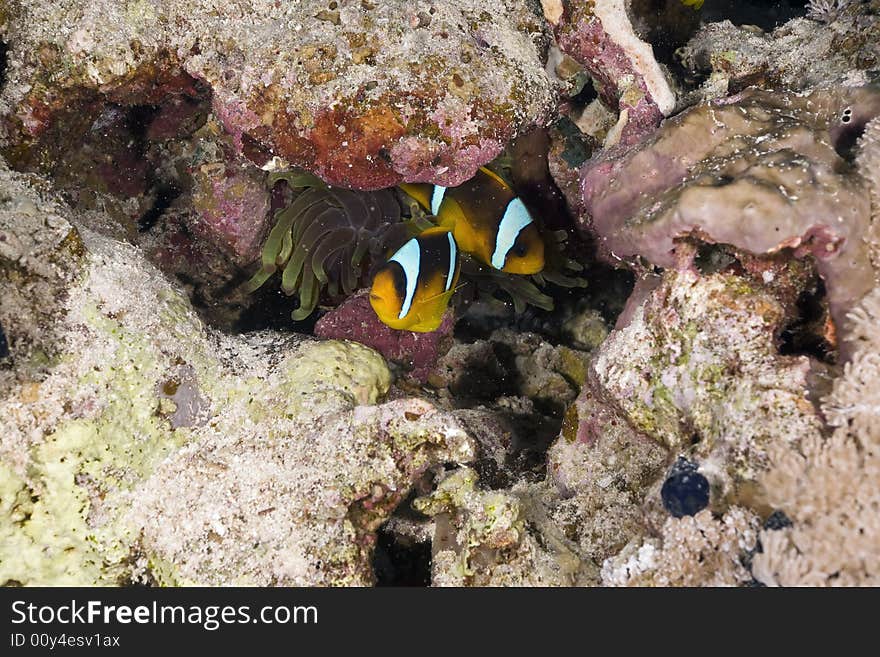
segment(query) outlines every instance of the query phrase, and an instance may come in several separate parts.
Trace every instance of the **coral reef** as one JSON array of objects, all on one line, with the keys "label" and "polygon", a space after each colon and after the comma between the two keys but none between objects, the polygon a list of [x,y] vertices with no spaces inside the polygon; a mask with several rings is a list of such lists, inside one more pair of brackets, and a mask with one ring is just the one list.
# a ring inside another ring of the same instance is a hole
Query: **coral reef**
[{"label": "coral reef", "polygon": [[[795,0],[776,3],[686,0],[506,0],[490,8],[473,0],[131,1],[124,2],[0,0],[0,153],[10,165],[0,164],[0,585],[155,585],[718,586],[869,585],[880,583],[878,462],[880,349],[880,22],[877,0]],[[392,186],[406,181],[456,187],[489,161],[540,225],[546,267],[536,276],[509,276],[462,256],[455,301],[434,333],[396,332],[378,320],[365,289],[390,254],[433,222]]]},{"label": "coral reef", "polygon": [[756,579],[767,585],[787,586],[820,585],[853,586],[876,586],[880,579],[880,557],[876,548],[880,540],[880,524],[877,520],[880,509],[880,488],[877,475],[880,467],[878,424],[878,379],[880,372],[880,290],[874,290],[852,313],[852,333],[849,339],[854,345],[854,355],[841,377],[835,381],[832,393],[823,400],[822,410],[832,431],[828,437],[815,437],[798,445],[777,444],[770,454],[770,466],[763,479],[769,500],[791,520],[786,526],[776,529],[766,528],[760,535],[760,548],[754,556],[752,570]]},{"label": "coral reef", "polygon": [[672,112],[676,103],[675,95],[667,80],[664,72],[654,57],[651,47],[636,35],[627,12],[626,0],[596,0],[588,3],[562,3],[563,12],[550,15],[559,48],[582,65],[592,78],[602,99],[608,107],[616,109],[620,115],[612,137],[606,139],[606,143],[632,144],[658,125],[661,119]]},{"label": "coral reef", "polygon": [[754,514],[739,507],[733,507],[720,518],[716,518],[708,511],[702,511],[695,516],[678,519],[669,518],[663,525],[660,539],[649,539],[643,543],[629,545],[617,557],[604,563],[602,570],[603,584],[614,586],[736,586],[751,582],[751,574],[743,563],[743,555],[754,546],[759,522]]},{"label": "coral reef", "polygon": [[[3,488],[0,522],[0,581],[27,584],[110,584],[136,581],[215,584],[366,584],[373,580],[371,557],[376,531],[426,468],[434,464],[464,462],[473,458],[474,446],[455,419],[419,399],[400,399],[376,406],[391,380],[382,357],[361,345],[263,331],[234,337],[204,328],[185,297],[131,247],[68,223],[72,213],[57,199],[43,199],[25,175],[3,174],[5,244],[26,245],[30,236],[46,234],[35,246],[59,243],[59,236],[81,234],[78,276],[60,280],[47,265],[47,284],[65,285],[51,316],[29,317],[54,336],[55,357],[36,379],[26,369],[4,370],[0,414],[0,481]],[[32,331],[26,322],[3,317],[3,326],[17,361]],[[18,303],[30,283],[22,277],[3,280],[2,298]]]},{"label": "coral reef", "polygon": [[382,323],[370,305],[368,291],[364,290],[349,298],[338,307],[328,312],[316,323],[314,332],[316,336],[331,339],[344,339],[353,340],[374,348],[387,359],[400,364],[407,376],[418,382],[425,383],[441,357],[450,346],[453,323],[452,311],[448,311],[437,331],[426,333],[394,330]]},{"label": "coral reef", "polygon": [[548,117],[557,92],[541,61],[550,40],[536,8],[521,0],[507,0],[490,11],[474,0],[456,0],[439,4],[342,0],[331,10],[324,0],[288,3],[260,0],[219,5],[211,0],[111,3],[74,0],[46,3],[7,1],[4,13],[10,64],[2,99],[7,155],[12,161],[33,160],[61,129],[76,133],[74,125],[86,122],[105,102],[158,104],[188,79],[201,81],[212,91],[214,112],[233,137],[239,149],[259,165],[277,162],[276,157],[313,172],[334,185],[376,190],[406,180],[458,185],[500,152],[509,138]]},{"label": "coral reef", "polygon": [[706,78],[697,94],[704,98],[714,98],[741,91],[750,86],[797,91],[814,88],[863,85],[875,79],[880,66],[880,21],[868,3],[824,1],[812,4],[810,15],[814,20],[800,18],[789,21],[767,33],[748,25],[735,25],[728,20],[704,24],[686,45],[677,52],[678,59],[694,76]]},{"label": "coral reef", "polygon": [[260,248],[267,233],[267,219],[270,207],[270,198],[263,176],[230,158],[216,162],[202,164],[193,170],[193,207],[197,214],[192,229],[195,234],[209,244],[230,254],[236,265],[247,266],[260,255]]},{"label": "coral reef", "polygon": [[476,473],[468,468],[461,468],[443,479],[432,495],[416,499],[414,507],[434,519],[435,533],[433,538],[432,583],[436,586],[531,586],[572,585],[580,582],[587,574],[581,572],[582,564],[573,551],[560,541],[549,541],[545,535],[543,545],[528,528],[534,521],[529,518],[528,500],[513,493],[478,490]]},{"label": "coral reef", "polygon": [[[607,400],[634,428],[675,452],[696,459],[712,484],[715,510],[735,501],[760,508],[762,493],[756,483],[766,466],[768,446],[781,440],[792,443],[817,435],[822,424],[808,397],[807,375],[810,365],[808,358],[778,356],[775,340],[785,313],[779,301],[756,285],[729,274],[702,276],[687,272],[667,272],[661,284],[634,313],[628,326],[616,330],[603,344],[590,365],[590,385],[583,394]],[[577,431],[588,436],[597,429],[586,415]]]},{"label": "coral reef", "polygon": [[625,154],[605,152],[582,169],[582,202],[588,214],[582,217],[582,228],[597,232],[601,248],[614,258],[642,257],[656,266],[685,268],[691,264],[696,251],[681,242],[682,238],[730,245],[749,254],[770,254],[789,248],[798,256],[812,255],[827,287],[832,311],[841,322],[845,314],[875,283],[865,239],[871,217],[870,194],[866,180],[847,165],[845,158],[854,138],[870,119],[880,114],[880,91],[872,88],[848,88],[800,95],[751,90],[731,99],[701,104],[673,118],[637,148]]}]

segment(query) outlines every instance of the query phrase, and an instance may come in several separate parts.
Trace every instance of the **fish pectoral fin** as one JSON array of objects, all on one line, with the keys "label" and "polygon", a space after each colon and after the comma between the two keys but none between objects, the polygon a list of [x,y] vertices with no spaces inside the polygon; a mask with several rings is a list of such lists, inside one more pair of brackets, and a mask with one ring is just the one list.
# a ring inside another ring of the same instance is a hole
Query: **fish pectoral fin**
[{"label": "fish pectoral fin", "polygon": [[458,288],[454,288],[447,291],[433,295],[422,300],[419,305],[422,307],[427,304],[438,301],[445,297],[444,301],[448,303],[448,301],[452,295]]}]

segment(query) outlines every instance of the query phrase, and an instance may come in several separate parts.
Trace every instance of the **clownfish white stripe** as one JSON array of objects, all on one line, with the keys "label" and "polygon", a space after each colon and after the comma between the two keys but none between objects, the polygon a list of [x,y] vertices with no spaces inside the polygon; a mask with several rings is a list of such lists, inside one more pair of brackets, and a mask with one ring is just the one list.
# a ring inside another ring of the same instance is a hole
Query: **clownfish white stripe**
[{"label": "clownfish white stripe", "polygon": [[389,260],[397,262],[402,267],[406,283],[406,294],[399,314],[397,319],[403,319],[409,312],[413,302],[420,268],[420,248],[416,239],[412,238],[399,249]]},{"label": "clownfish white stripe", "polygon": [[447,188],[438,185],[433,188],[431,203],[431,213],[436,216],[439,212],[440,207],[446,192]]},{"label": "clownfish white stripe", "polygon": [[449,248],[449,267],[446,279],[445,291],[448,291],[452,285],[454,276],[457,256],[457,249],[455,241],[451,232],[447,233]]},{"label": "clownfish white stripe", "polygon": [[532,222],[532,218],[522,201],[518,197],[511,200],[506,209],[498,228],[495,243],[495,248],[491,260],[492,266],[497,269],[503,269],[508,253],[513,246],[521,231]]}]

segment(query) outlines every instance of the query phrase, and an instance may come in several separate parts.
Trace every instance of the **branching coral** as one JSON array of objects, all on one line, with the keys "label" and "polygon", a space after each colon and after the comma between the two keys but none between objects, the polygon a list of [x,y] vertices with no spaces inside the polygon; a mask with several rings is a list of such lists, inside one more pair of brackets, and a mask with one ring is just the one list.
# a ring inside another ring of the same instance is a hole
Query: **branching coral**
[{"label": "branching coral", "polygon": [[850,315],[852,325],[851,342],[857,346],[854,355],[822,406],[833,433],[828,439],[816,438],[802,442],[799,448],[781,443],[770,453],[772,466],[763,480],[769,499],[791,519],[792,526],[776,531],[764,531],[761,535],[762,551],[754,557],[753,570],[756,579],[768,585],[880,585],[880,446],[880,316],[880,289],[875,289]]},{"label": "branching coral", "polygon": [[305,319],[314,311],[324,288],[330,297],[352,294],[365,283],[365,269],[370,261],[374,262],[384,257],[385,251],[401,244],[409,234],[409,225],[401,220],[401,207],[393,191],[358,192],[328,187],[313,177],[287,172],[270,176],[270,185],[284,179],[293,188],[299,190],[293,202],[286,208],[277,213],[277,220],[263,247],[261,268],[247,284],[248,290],[256,290],[278,270],[282,270],[281,287],[286,294],[299,293],[300,306],[292,315],[295,320]]},{"label": "branching coral", "polygon": [[840,12],[847,8],[850,4],[852,0],[810,0],[807,7],[807,17],[825,23],[831,23],[836,19]]}]

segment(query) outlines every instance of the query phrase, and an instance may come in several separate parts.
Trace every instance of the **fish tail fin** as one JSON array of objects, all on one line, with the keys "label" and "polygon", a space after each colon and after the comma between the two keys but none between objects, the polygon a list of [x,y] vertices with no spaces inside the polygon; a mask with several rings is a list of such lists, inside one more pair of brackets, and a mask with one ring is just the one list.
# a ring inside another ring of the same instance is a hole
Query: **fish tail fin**
[{"label": "fish tail fin", "polygon": [[425,183],[400,183],[399,188],[412,198],[416,200],[423,209],[430,212],[431,208],[431,198],[433,190],[433,185]]}]

